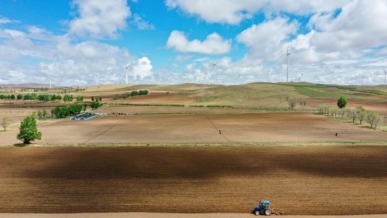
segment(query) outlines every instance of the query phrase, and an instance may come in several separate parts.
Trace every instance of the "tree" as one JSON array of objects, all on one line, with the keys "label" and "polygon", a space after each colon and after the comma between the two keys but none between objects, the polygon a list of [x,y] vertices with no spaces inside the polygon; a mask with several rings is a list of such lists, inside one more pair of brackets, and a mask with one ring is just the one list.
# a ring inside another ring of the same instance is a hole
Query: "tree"
[{"label": "tree", "polygon": [[15,100],[15,95],[13,93],[11,96],[12,101],[13,100]]},{"label": "tree", "polygon": [[19,94],[17,96],[17,100],[21,100],[23,97],[23,95]]},{"label": "tree", "polygon": [[91,100],[94,101],[94,96],[93,97],[92,95]]},{"label": "tree", "polygon": [[360,124],[362,124],[362,122],[367,115],[367,112],[365,111],[361,111],[358,115],[358,119]]},{"label": "tree", "polygon": [[320,104],[318,107],[319,113],[322,114],[329,114],[329,110],[331,106],[329,105],[331,104],[325,103],[324,104]]},{"label": "tree", "polygon": [[370,127],[376,129],[378,125],[379,125],[381,120],[382,120],[379,114],[379,113],[371,111],[369,113],[368,111],[367,117],[367,121],[370,125]]},{"label": "tree", "polygon": [[46,109],[43,109],[42,114],[42,115],[44,119],[47,115],[47,113]]},{"label": "tree", "polygon": [[42,134],[42,133],[38,131],[37,124],[36,120],[34,116],[28,116],[28,117],[24,119],[21,123],[20,128],[20,133],[17,135],[17,139],[22,140],[24,144],[29,144],[36,139],[41,140]]},{"label": "tree", "polygon": [[2,120],[2,123],[1,124],[5,131],[7,131],[7,127],[9,126],[9,118],[8,117],[4,117]]},{"label": "tree", "polygon": [[87,109],[87,104],[84,104],[82,109],[84,113]]},{"label": "tree", "polygon": [[358,115],[360,111],[360,109],[356,108],[351,110],[350,111],[350,116],[352,119],[353,123],[355,123],[355,122],[358,117]]},{"label": "tree", "polygon": [[337,105],[339,108],[344,108],[346,106],[347,102],[348,102],[346,97],[345,96],[341,96],[338,100]]},{"label": "tree", "polygon": [[43,117],[43,115],[41,111],[39,109],[38,114],[39,119],[42,119]]},{"label": "tree", "polygon": [[366,111],[364,107],[359,105],[360,106],[356,106],[356,110],[357,109],[361,112],[365,112]]},{"label": "tree", "polygon": [[292,110],[296,105],[297,103],[297,100],[295,99],[290,99],[288,102],[289,105]]},{"label": "tree", "polygon": [[77,96],[76,100],[79,102],[84,100],[83,96]]},{"label": "tree", "polygon": [[102,101],[102,97],[99,97],[99,101],[101,102]]}]

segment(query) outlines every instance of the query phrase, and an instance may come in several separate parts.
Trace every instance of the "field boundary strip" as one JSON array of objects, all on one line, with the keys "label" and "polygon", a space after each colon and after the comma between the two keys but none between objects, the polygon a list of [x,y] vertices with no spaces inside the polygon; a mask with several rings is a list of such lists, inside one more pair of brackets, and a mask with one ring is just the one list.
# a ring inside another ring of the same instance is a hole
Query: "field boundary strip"
[{"label": "field boundary strip", "polygon": [[[209,115],[205,115],[208,120],[213,126],[217,131],[219,131],[218,127],[212,122],[208,116]],[[224,136],[222,137],[228,141],[226,142],[231,142],[223,133],[221,134],[220,135]]]},{"label": "field boundary strip", "polygon": [[85,141],[84,143],[87,143],[92,140],[98,137],[99,136],[100,136],[110,130],[114,128],[120,121],[118,121],[115,123],[110,127],[103,131],[99,133],[95,136],[94,136],[91,138]]}]

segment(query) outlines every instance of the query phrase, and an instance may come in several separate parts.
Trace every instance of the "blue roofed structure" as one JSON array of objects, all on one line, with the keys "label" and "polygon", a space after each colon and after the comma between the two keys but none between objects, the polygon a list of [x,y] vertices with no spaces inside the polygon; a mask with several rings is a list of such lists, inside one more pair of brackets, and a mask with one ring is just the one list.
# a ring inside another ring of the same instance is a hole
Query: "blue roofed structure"
[{"label": "blue roofed structure", "polygon": [[78,115],[71,118],[70,120],[87,120],[93,118],[97,116],[96,114],[89,113],[85,113],[87,114]]}]

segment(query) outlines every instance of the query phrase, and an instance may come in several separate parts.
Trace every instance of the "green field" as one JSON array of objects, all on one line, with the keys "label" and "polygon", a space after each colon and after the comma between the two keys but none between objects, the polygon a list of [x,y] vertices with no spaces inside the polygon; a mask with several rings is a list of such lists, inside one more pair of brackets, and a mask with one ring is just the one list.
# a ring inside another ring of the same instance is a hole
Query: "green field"
[{"label": "green field", "polygon": [[[287,84],[284,86],[287,86],[294,87],[300,94],[305,95],[309,97],[316,98],[331,98],[329,97],[336,98],[340,98],[338,97],[344,96],[348,98],[362,99],[369,100],[375,100],[386,101],[387,99],[379,98],[373,98],[362,96],[356,95],[356,92],[343,89],[338,89],[333,87],[322,85],[293,85]],[[315,90],[313,89],[328,89],[335,90],[338,92],[323,92]]]}]

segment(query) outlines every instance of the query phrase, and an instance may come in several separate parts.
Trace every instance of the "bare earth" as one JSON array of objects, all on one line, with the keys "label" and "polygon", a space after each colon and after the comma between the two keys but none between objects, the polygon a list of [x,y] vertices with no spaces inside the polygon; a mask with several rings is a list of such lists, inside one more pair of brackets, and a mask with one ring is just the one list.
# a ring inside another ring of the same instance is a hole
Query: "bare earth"
[{"label": "bare earth", "polygon": [[283,208],[287,215],[338,215],[387,214],[387,146],[282,146],[280,147],[160,147],[60,148],[14,147],[0,148],[0,213],[69,213],[146,212],[169,213],[245,213],[246,217],[258,200],[269,199],[273,208]]},{"label": "bare earth", "polygon": [[[150,217],[155,218],[251,218],[255,216],[248,214],[219,213],[201,214],[182,214],[160,213],[83,213],[81,214],[0,214],[0,218],[129,218],[127,217],[134,218],[146,218]],[[287,218],[386,218],[387,215],[358,215],[356,216],[284,216]]]},{"label": "bare earth", "polygon": [[[62,120],[39,126],[39,130],[43,133],[43,137],[39,144],[96,143],[112,143],[143,142],[156,143],[175,142],[179,143],[202,142],[280,142],[325,141],[363,141],[368,140],[372,141],[387,140],[387,134],[383,132],[372,130],[368,128],[354,125],[349,123],[341,123],[327,117],[302,113],[259,113],[255,114],[223,114],[201,115],[161,115],[131,116],[106,116],[85,121],[78,121]],[[0,144],[8,144],[21,143],[16,138],[17,130],[1,133]],[[337,138],[334,133],[340,133]],[[220,129],[222,134],[218,133]]]},{"label": "bare earth", "polygon": [[[387,101],[370,100],[358,99],[352,99],[352,98],[348,100],[348,105],[345,107],[350,108],[354,108],[357,106],[362,106],[367,110],[373,111],[377,112],[381,114],[387,115]],[[337,99],[335,98],[309,98],[309,102],[307,106],[317,108],[319,104],[328,103],[332,105],[333,106],[337,106]],[[381,97],[379,96],[369,96],[368,94],[368,97],[382,98],[386,98],[386,96]],[[365,94],[358,94],[361,95],[367,95]]]}]

